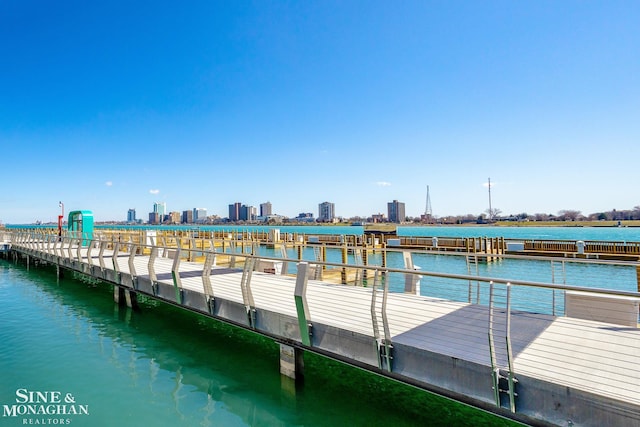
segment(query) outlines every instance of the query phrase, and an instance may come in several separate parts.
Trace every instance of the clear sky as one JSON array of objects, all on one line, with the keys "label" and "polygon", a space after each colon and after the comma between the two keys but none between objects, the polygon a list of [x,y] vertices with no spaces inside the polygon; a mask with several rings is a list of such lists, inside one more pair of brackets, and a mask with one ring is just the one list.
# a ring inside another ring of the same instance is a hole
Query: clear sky
[{"label": "clear sky", "polygon": [[135,208],[139,217],[147,218],[155,202],[166,202],[169,212],[205,207],[209,213],[227,217],[230,202],[256,206],[270,200],[276,213],[292,217],[303,211],[318,214],[318,203],[332,201],[339,217],[386,213],[387,203],[395,199],[405,203],[407,216],[418,216],[425,211],[427,185],[434,216],[480,214],[488,210],[487,178],[492,182],[492,206],[507,214],[554,213],[566,209],[590,213],[640,206],[640,1],[448,1],[267,1],[85,1],[0,1],[0,222],[56,221],[61,200],[67,210],[90,209],[97,220],[125,220],[128,208]]}]

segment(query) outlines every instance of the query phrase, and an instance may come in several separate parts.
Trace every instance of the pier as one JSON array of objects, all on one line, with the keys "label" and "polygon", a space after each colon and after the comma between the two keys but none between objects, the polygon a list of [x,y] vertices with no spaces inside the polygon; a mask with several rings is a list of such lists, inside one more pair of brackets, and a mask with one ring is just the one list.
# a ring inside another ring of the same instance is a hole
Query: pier
[{"label": "pier", "polygon": [[[484,257],[540,257],[540,253],[525,255],[527,243],[521,248],[498,239],[449,242],[445,239],[404,240],[393,236],[302,236],[248,236],[244,234],[213,235],[97,232],[91,236],[71,233],[62,236],[38,231],[12,230],[4,233],[7,249],[2,256],[32,267],[51,266],[61,278],[67,272],[83,275],[113,288],[115,302],[135,309],[138,297],[153,298],[269,337],[280,344],[280,372],[298,382],[304,378],[304,352],[314,352],[531,425],[590,426],[617,425],[640,425],[640,334],[638,327],[639,293],[479,276],[470,268],[467,275],[418,270],[411,262],[414,252],[452,254],[470,260]],[[557,252],[589,267],[591,260],[577,246],[575,254],[561,244]],[[404,256],[404,268],[392,268],[385,263],[391,252]],[[281,250],[281,256],[264,256],[255,249],[258,244]],[[625,268],[638,269],[629,252],[620,261]],[[340,262],[327,261],[328,247],[341,253]],[[379,266],[367,262],[372,253],[379,254]],[[287,249],[295,251],[296,257],[287,256]]]}]

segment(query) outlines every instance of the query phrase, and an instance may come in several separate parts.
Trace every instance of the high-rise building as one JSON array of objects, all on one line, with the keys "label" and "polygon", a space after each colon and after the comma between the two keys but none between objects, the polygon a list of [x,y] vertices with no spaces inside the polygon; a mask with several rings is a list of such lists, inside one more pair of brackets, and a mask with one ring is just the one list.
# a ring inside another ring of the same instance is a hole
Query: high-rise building
[{"label": "high-rise building", "polygon": [[182,212],[182,214],[181,223],[185,224],[189,224],[194,222],[193,219],[193,210],[186,210]]},{"label": "high-rise building", "polygon": [[168,217],[166,221],[172,224],[179,224],[181,219],[181,213],[179,212],[171,212],[166,216]]},{"label": "high-rise building", "polygon": [[157,212],[152,212],[150,213],[149,214],[149,224],[159,224],[160,222],[160,217]]},{"label": "high-rise building", "polygon": [[153,212],[158,214],[160,218],[162,218],[167,214],[166,203],[164,202],[155,202],[154,205]]},{"label": "high-rise building", "polygon": [[271,202],[268,202],[267,200],[267,202],[260,204],[260,215],[261,217],[265,217],[271,215],[272,215],[272,206]]},{"label": "high-rise building", "polygon": [[205,208],[194,208],[193,211],[193,222],[200,222],[204,221],[207,217],[207,209]]},{"label": "high-rise building", "polygon": [[404,221],[406,217],[405,212],[405,204],[396,200],[392,200],[394,201],[388,203],[388,214],[389,222],[400,223]]},{"label": "high-rise building", "polygon": [[335,217],[335,207],[334,203],[327,202],[319,203],[319,208],[318,221],[323,222],[332,222]]},{"label": "high-rise building", "polygon": [[256,219],[256,208],[252,206],[242,205],[240,209],[240,220],[248,221],[252,221]]},{"label": "high-rise building", "polygon": [[237,203],[231,204],[229,206],[229,220],[233,222],[233,221],[237,221],[240,220],[240,215],[241,203],[239,202],[235,202]]},{"label": "high-rise building", "polygon": [[127,222],[130,223],[135,223],[136,221],[136,210],[134,209],[129,209],[127,215]]}]

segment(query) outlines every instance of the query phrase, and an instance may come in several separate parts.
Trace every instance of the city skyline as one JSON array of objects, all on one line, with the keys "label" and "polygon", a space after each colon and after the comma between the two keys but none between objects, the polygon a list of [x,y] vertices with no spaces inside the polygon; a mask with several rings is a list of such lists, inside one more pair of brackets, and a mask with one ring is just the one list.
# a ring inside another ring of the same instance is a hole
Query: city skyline
[{"label": "city skyline", "polygon": [[9,224],[56,221],[60,199],[70,209],[91,209],[97,222],[120,219],[131,206],[149,206],[160,199],[172,206],[209,206],[209,214],[227,217],[227,203],[239,197],[255,205],[268,198],[278,214],[290,217],[313,210],[325,199],[335,203],[337,214],[346,218],[386,212],[385,204],[394,199],[405,203],[407,217],[418,217],[425,212],[425,193],[429,185],[432,216],[480,215],[488,209],[487,177],[491,177],[492,206],[506,215],[574,210],[589,213],[640,206],[635,184],[640,178],[636,160],[640,155],[640,62],[636,51],[640,43],[640,2],[612,1],[437,2],[409,1],[398,5],[383,1],[298,3],[197,1],[179,7],[166,3],[148,5],[117,0],[105,4],[89,2],[5,2],[0,5],[0,52],[6,65],[0,68],[0,149],[3,179],[0,189],[0,221]]}]

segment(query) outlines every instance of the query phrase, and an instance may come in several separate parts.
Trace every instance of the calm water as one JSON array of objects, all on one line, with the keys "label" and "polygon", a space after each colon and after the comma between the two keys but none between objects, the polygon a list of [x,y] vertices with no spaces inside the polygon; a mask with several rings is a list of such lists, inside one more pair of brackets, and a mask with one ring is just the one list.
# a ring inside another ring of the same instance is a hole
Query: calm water
[{"label": "calm water", "polygon": [[24,402],[28,392],[59,392],[65,408],[78,411],[78,415],[21,415],[0,417],[0,427],[30,424],[89,426],[386,426],[432,425],[437,426],[487,426],[514,425],[507,421],[479,411],[317,356],[306,354],[306,385],[296,393],[278,374],[278,348],[271,341],[161,303],[143,300],[141,311],[115,307],[110,286],[90,284],[68,277],[58,282],[52,268],[27,269],[0,259],[0,373],[0,405],[5,416],[7,409]]}]

